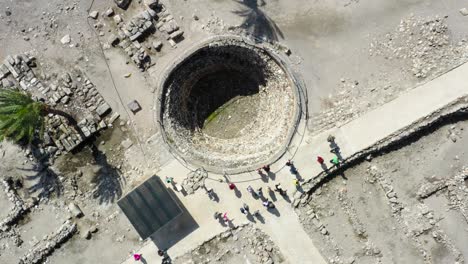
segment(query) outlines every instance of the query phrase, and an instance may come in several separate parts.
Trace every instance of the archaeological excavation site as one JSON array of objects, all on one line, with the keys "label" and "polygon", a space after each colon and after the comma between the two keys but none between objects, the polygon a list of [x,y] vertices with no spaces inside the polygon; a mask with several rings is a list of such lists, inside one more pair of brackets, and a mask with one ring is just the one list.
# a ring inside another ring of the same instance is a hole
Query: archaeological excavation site
[{"label": "archaeological excavation site", "polygon": [[468,262],[468,5],[466,0],[441,1],[437,0],[339,0],[321,1],[297,0],[51,0],[17,1],[0,0],[0,263],[37,264],[138,263],[149,264],[281,264],[462,264]]}]

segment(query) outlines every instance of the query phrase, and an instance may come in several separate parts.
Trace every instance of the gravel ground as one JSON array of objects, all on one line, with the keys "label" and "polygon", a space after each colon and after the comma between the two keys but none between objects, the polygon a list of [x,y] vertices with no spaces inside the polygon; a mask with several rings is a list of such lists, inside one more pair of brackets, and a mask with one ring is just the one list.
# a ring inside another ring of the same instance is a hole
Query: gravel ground
[{"label": "gravel ground", "polygon": [[244,263],[260,264],[265,263],[283,263],[283,258],[281,253],[267,235],[257,228],[251,225],[247,225],[231,230],[222,233],[180,257],[175,259],[173,262],[182,264],[197,263],[223,263],[227,264]]}]

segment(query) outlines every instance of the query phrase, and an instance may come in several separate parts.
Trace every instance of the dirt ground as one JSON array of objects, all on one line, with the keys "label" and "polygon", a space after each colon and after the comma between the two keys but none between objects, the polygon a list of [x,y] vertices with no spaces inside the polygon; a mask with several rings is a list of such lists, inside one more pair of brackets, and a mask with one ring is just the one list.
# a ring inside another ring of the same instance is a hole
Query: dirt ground
[{"label": "dirt ground", "polygon": [[[437,0],[335,0],[329,1],[247,0],[242,2],[226,0],[163,1],[184,30],[185,38],[175,49],[165,43],[161,52],[156,55],[156,65],[143,74],[121,49],[107,47],[102,55],[99,43],[104,47],[109,36],[115,29],[110,18],[103,17],[103,12],[110,6],[127,20],[142,7],[141,1],[134,1],[128,11],[121,10],[110,0],[82,1],[60,0],[0,0],[0,62],[8,55],[34,50],[41,72],[37,73],[40,79],[51,72],[59,72],[77,67],[84,70],[107,102],[121,116],[114,129],[100,137],[95,143],[103,155],[91,158],[88,150],[64,156],[52,167],[53,181],[40,181],[43,172],[25,150],[6,144],[0,146],[0,175],[23,179],[24,189],[19,192],[25,198],[45,192],[52,194],[40,200],[38,205],[19,222],[7,236],[0,235],[0,263],[14,263],[41,239],[52,232],[69,217],[68,205],[72,200],[81,207],[85,216],[79,220],[79,233],[47,259],[50,263],[120,263],[141,243],[128,221],[115,205],[115,201],[172,157],[163,147],[154,118],[154,102],[157,77],[183,49],[208,36],[225,33],[240,34],[245,31],[255,34],[257,38],[280,42],[290,47],[292,67],[301,74],[307,88],[309,109],[312,120],[309,127],[314,133],[351,119],[394,98],[417,83],[424,82],[466,60],[467,18],[458,12],[467,2],[462,0],[441,1]],[[467,256],[467,222],[457,209],[447,211],[448,198],[444,190],[419,202],[415,197],[420,185],[432,179],[449,179],[460,173],[466,159],[463,147],[467,139],[467,123],[455,124],[456,143],[446,138],[450,125],[412,145],[345,172],[347,179],[336,178],[315,194],[309,208],[300,209],[306,228],[327,257],[358,263],[376,262],[380,260],[384,263],[423,263],[430,258],[436,263],[450,263]],[[405,210],[394,217],[377,179],[371,184],[367,178],[378,178],[379,173],[389,177]],[[413,232],[405,222],[416,218],[403,212],[430,212],[422,216],[422,228],[431,228],[408,240],[405,233]],[[11,204],[0,189],[0,219],[6,216]],[[142,110],[133,116],[125,105],[133,98],[141,104]],[[100,11],[98,20],[89,19],[87,9],[92,5],[91,9]],[[389,40],[407,40],[411,30],[425,33],[406,42]],[[402,21],[411,21],[416,27],[400,31]],[[418,45],[428,49],[425,55],[410,47]],[[60,41],[68,33],[72,42],[64,46]],[[416,76],[414,70],[422,70],[430,68],[425,76]],[[427,26],[435,25],[435,35],[426,34]],[[327,230],[315,231],[314,224],[323,223]],[[97,226],[89,240],[81,236]],[[121,143],[129,138],[134,144],[124,148]],[[316,213],[320,222],[307,220]],[[213,122],[225,123],[223,114]],[[441,43],[427,42],[432,37]],[[466,194],[461,200],[466,208]],[[229,262],[240,258],[231,256]]]},{"label": "dirt ground", "polygon": [[281,263],[283,260],[281,253],[267,235],[257,228],[251,225],[239,227],[233,230],[229,230],[215,237],[182,256],[174,260],[173,263],[189,264],[190,263],[212,263],[216,262],[229,264],[242,263]]},{"label": "dirt ground", "polygon": [[[466,161],[468,154],[465,147],[468,142],[468,121],[462,121],[457,123],[443,126],[436,131],[400,149],[365,162],[345,171],[343,175],[337,177],[326,183],[314,193],[308,205],[300,209],[301,219],[307,231],[331,263],[386,263],[463,263],[468,256],[466,248],[468,241],[468,220],[466,216],[466,208],[468,199]],[[449,185],[425,197],[421,195],[424,186],[437,184],[439,181]],[[462,175],[463,180],[454,180],[458,175]]]}]

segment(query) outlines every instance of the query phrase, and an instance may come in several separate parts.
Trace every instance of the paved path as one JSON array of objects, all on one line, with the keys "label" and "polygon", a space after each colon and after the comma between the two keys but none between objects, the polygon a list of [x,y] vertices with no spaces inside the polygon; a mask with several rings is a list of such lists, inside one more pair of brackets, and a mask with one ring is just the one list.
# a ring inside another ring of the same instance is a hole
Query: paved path
[{"label": "paved path", "polygon": [[[301,178],[308,179],[319,174],[322,169],[315,160],[317,155],[321,155],[328,161],[331,157],[326,139],[328,134],[336,135],[336,141],[340,146],[344,158],[372,145],[378,141],[443,107],[454,101],[460,97],[468,95],[468,64],[464,64],[448,73],[427,83],[415,88],[396,99],[342,126],[313,137],[306,135],[302,141],[300,137],[296,137],[290,149],[297,152],[294,158],[294,163],[299,170]],[[238,211],[244,201],[254,210],[261,209],[265,218],[265,224],[257,223],[264,231],[268,233],[280,248],[288,263],[307,264],[326,263],[310,239],[303,230],[296,215],[287,202],[278,197],[281,201],[276,202],[280,216],[271,215],[262,208],[260,201],[254,199],[247,194],[246,187],[250,185],[255,188],[269,186],[279,182],[288,189],[288,193],[292,194],[294,190],[292,183],[293,177],[284,166],[284,161],[294,154],[288,152],[282,160],[271,166],[276,175],[266,182],[262,181],[256,173],[247,173],[231,176],[231,180],[236,183],[242,193],[242,197],[238,198],[227,188],[226,184],[211,180],[207,180],[206,185],[213,188],[220,197],[221,201],[217,203],[210,201],[203,192],[199,192],[192,196],[185,197],[178,195],[181,201],[192,215],[200,227],[169,249],[169,254],[174,257],[180,255],[225,229],[213,220],[213,211],[227,211],[235,224],[245,223],[247,219]],[[189,171],[174,159],[157,173],[160,177],[172,176],[180,183]],[[140,251],[149,263],[161,263],[156,253],[157,249],[153,242],[148,242]],[[209,174],[209,178],[222,179],[220,175]],[[133,259],[129,259],[123,263],[134,263]]]}]

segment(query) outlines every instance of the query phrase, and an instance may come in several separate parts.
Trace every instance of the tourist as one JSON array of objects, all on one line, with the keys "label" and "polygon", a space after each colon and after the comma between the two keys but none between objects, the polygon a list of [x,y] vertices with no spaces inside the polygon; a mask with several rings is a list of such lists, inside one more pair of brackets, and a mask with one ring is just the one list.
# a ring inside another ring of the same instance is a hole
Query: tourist
[{"label": "tourist", "polygon": [[230,190],[234,190],[236,187],[234,183],[228,183],[228,185]]},{"label": "tourist", "polygon": [[248,213],[249,211],[249,207],[245,202],[243,205],[243,209]]},{"label": "tourist", "polygon": [[296,173],[297,175],[297,170],[294,165],[292,161],[290,160],[289,159],[286,163],[286,166],[290,167],[290,172],[295,175]]},{"label": "tourist", "polygon": [[264,171],[268,173],[271,171],[269,170],[271,170],[269,165],[264,165],[263,168]]},{"label": "tourist", "polygon": [[225,223],[229,222],[229,220],[227,216],[227,212],[225,212],[223,216],[223,221],[224,219]]},{"label": "tourist", "polygon": [[285,191],[283,189],[280,184],[276,184],[275,187],[275,191],[279,192],[281,195],[284,195]]},{"label": "tourist", "polygon": [[170,184],[173,183],[173,177],[166,177],[166,183]]},{"label": "tourist", "polygon": [[260,197],[261,196],[263,195],[262,188],[261,186],[259,189],[258,187],[257,193]]},{"label": "tourist", "polygon": [[323,157],[319,156],[317,156],[317,161],[320,165],[324,164],[324,160]]},{"label": "tourist", "polygon": [[337,166],[337,168],[340,164],[340,161],[337,155],[333,155],[335,156],[330,160],[330,164],[331,162],[332,164]]},{"label": "tourist", "polygon": [[247,191],[253,195],[254,197],[257,196],[257,195],[253,188],[249,185],[247,188]]},{"label": "tourist", "polygon": [[299,186],[299,182],[298,179],[294,179],[293,182],[294,186],[298,187]]},{"label": "tourist", "polygon": [[142,257],[142,255],[140,254],[135,254],[137,253],[133,254],[133,256],[135,261],[140,261]]},{"label": "tourist", "polygon": [[330,143],[334,143],[335,141],[335,136],[331,135],[330,135],[327,137],[327,141]]}]

